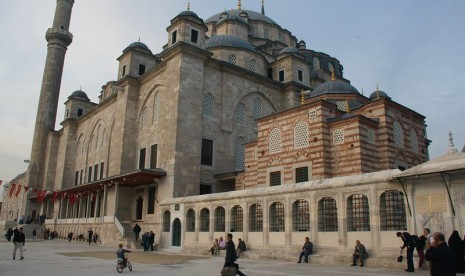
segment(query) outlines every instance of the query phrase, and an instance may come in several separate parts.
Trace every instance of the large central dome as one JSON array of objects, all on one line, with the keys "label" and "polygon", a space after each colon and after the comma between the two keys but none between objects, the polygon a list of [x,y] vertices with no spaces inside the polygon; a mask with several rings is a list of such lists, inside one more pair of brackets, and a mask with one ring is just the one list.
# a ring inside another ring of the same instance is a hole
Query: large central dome
[{"label": "large central dome", "polygon": [[238,9],[233,9],[235,10],[230,10],[218,13],[212,16],[205,21],[206,24],[212,22],[218,22],[221,18],[221,17],[226,15],[229,16],[243,17],[246,14],[250,21],[251,20],[258,21],[262,21],[271,24],[277,25],[279,26],[275,21],[263,14],[254,11]]}]

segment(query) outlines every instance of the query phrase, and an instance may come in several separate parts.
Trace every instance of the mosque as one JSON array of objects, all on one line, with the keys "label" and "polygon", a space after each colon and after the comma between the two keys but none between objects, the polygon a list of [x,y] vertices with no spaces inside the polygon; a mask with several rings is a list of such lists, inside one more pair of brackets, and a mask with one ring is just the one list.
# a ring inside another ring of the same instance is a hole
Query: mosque
[{"label": "mosque", "polygon": [[378,88],[367,97],[358,91],[343,75],[343,67],[338,58],[306,48],[306,43],[266,15],[263,0],[261,12],[243,9],[240,0],[236,9],[220,12],[204,20],[189,8],[175,16],[167,27],[166,45],[155,53],[143,42],[137,41],[127,46],[118,58],[117,78],[103,85],[97,102],[92,102],[84,91],[78,90],[71,93],[66,102],[60,129],[55,130],[57,107],[65,55],[73,37],[69,30],[73,0],[58,0],[53,25],[46,31],[47,55],[37,114],[29,169],[10,182],[0,216],[0,225],[15,225],[18,218],[34,222],[42,215],[45,227],[56,230],[62,238],[68,233],[85,234],[91,226],[102,244],[122,243],[131,248],[140,246],[134,242],[132,228],[136,222],[146,231],[154,230],[160,248],[192,253],[206,252],[214,238],[230,232],[248,242],[248,257],[287,259],[296,258],[306,236],[315,244],[314,261],[324,263],[349,262],[356,239],[367,247],[372,265],[392,266],[400,244],[395,234],[398,230],[420,233],[425,226],[449,235],[455,229],[465,234],[465,153],[456,150],[451,135],[449,153],[429,161],[425,117],[396,101]]}]

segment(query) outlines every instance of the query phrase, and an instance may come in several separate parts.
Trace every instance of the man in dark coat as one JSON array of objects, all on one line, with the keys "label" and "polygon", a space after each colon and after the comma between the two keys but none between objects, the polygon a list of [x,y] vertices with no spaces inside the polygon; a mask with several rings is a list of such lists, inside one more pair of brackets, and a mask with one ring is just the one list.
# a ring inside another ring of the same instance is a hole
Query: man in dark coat
[{"label": "man in dark coat", "polygon": [[88,231],[88,244],[91,245],[92,240],[93,236],[93,232],[91,227]]},{"label": "man in dark coat", "polygon": [[302,257],[304,257],[304,262],[307,263],[308,263],[308,256],[313,253],[313,244],[309,241],[309,237],[307,237],[306,236],[304,245],[303,245],[301,253],[300,252],[298,263],[301,263]]},{"label": "man in dark coat", "polygon": [[408,268],[404,271],[410,272],[414,272],[413,253],[415,249],[415,248],[412,237],[408,232],[397,232],[396,236],[401,238],[403,242],[403,244],[400,248],[402,249],[407,248],[407,266]]},{"label": "man in dark coat", "polygon": [[152,231],[151,230],[149,236],[150,250],[153,251],[154,251],[155,235],[156,234]]},{"label": "man in dark coat", "polygon": [[431,261],[431,265],[430,276],[456,276],[455,267],[455,255],[452,249],[448,247],[443,234],[439,232],[433,233],[433,241],[430,248],[426,252],[425,256],[426,260]]},{"label": "man in dark coat", "polygon": [[135,235],[135,241],[137,242],[139,238],[139,234],[141,231],[141,227],[137,224],[136,223],[133,229],[133,231]]},{"label": "man in dark coat", "polygon": [[13,239],[14,247],[13,256],[13,260],[15,260],[16,254],[17,249],[19,248],[20,257],[20,261],[24,259],[23,252],[23,247],[25,244],[25,235],[23,232],[23,228],[20,228],[19,230],[16,228],[13,233]]},{"label": "man in dark coat", "polygon": [[239,265],[235,263],[235,262],[237,258],[235,249],[235,245],[232,239],[233,235],[229,232],[226,237],[226,254],[224,267],[235,267],[236,269],[237,274],[241,276],[247,276],[240,271],[239,270]]},{"label": "man in dark coat", "polygon": [[358,240],[356,240],[356,243],[353,255],[353,262],[351,266],[356,266],[357,264],[357,259],[360,259],[360,266],[363,267],[364,265],[364,260],[369,257],[368,256],[365,246]]}]

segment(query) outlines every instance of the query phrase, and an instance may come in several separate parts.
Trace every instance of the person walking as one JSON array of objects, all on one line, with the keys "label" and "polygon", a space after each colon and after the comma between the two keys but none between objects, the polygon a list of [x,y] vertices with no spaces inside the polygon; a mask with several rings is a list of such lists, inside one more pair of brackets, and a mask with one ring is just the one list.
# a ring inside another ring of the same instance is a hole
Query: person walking
[{"label": "person walking", "polygon": [[455,267],[455,255],[452,249],[448,247],[443,234],[439,232],[433,233],[433,241],[430,248],[426,252],[425,256],[426,260],[431,261],[430,276],[456,276]]},{"label": "person walking", "polygon": [[156,234],[152,231],[150,231],[149,238],[150,246],[150,250],[153,251],[154,251],[155,235]]},{"label": "person walking", "polygon": [[356,243],[353,255],[353,262],[351,266],[356,266],[357,264],[357,259],[360,259],[360,267],[363,267],[364,265],[364,260],[368,258],[368,255],[365,246],[358,240],[356,240]]},{"label": "person walking", "polygon": [[88,231],[88,244],[91,245],[92,240],[93,236],[93,232],[91,227]]},{"label": "person walking", "polygon": [[135,241],[137,242],[139,238],[139,235],[141,231],[141,227],[137,224],[135,224],[135,226],[133,228],[133,232],[135,236]]},{"label": "person walking", "polygon": [[458,231],[454,230],[451,235],[448,241],[448,246],[454,251],[455,255],[455,272],[458,273],[464,273],[465,269],[464,254],[464,247]]},{"label": "person walking", "polygon": [[408,232],[397,232],[397,237],[401,238],[403,242],[403,244],[400,248],[402,249],[407,248],[407,269],[405,269],[405,271],[410,272],[414,272],[413,253],[415,248],[412,237]]},{"label": "person walking", "polygon": [[25,235],[23,232],[23,228],[20,228],[18,231],[17,227],[13,232],[13,239],[14,247],[13,256],[13,260],[15,260],[16,256],[17,249],[19,248],[20,260],[23,260],[24,258],[23,251],[23,247],[25,244]]},{"label": "person walking", "polygon": [[304,257],[304,262],[307,263],[308,263],[308,256],[313,253],[313,244],[309,241],[309,237],[306,237],[305,240],[305,242],[300,253],[298,263],[301,263],[302,257]]},{"label": "person walking", "polygon": [[36,240],[36,238],[37,232],[35,228],[34,228],[32,232],[32,240]]},{"label": "person walking", "polygon": [[235,249],[235,245],[233,241],[233,235],[229,232],[226,237],[226,254],[224,267],[235,267],[236,271],[236,273],[240,276],[247,276],[239,270],[239,265],[235,263],[235,262],[237,258]]}]

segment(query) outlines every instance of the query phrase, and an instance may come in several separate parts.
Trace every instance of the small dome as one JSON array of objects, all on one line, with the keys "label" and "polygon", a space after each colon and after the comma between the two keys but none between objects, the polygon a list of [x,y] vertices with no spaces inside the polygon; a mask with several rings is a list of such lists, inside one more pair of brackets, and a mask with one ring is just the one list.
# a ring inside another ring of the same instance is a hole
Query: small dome
[{"label": "small dome", "polygon": [[256,51],[254,47],[246,41],[236,36],[228,35],[218,35],[206,40],[204,46],[205,49],[217,47],[230,47],[246,49],[252,51]]},{"label": "small dome", "polygon": [[196,13],[189,10],[185,10],[187,11],[182,11],[182,12],[177,15],[179,16],[190,16],[200,19],[198,15]]},{"label": "small dome", "polygon": [[372,93],[371,94],[369,98],[371,99],[369,100],[375,100],[380,98],[384,98],[391,99],[385,92],[380,90],[377,90]]},{"label": "small dome", "polygon": [[137,48],[150,51],[150,50],[147,45],[139,41],[135,42],[134,42],[129,45],[128,48]]},{"label": "small dome", "polygon": [[77,90],[73,92],[68,98],[78,98],[83,99],[87,101],[91,101],[90,100],[85,92],[81,90]]},{"label": "small dome", "polygon": [[287,53],[291,54],[293,53],[300,54],[300,52],[297,48],[293,47],[286,47],[282,49],[279,53],[279,55]]},{"label": "small dome", "polygon": [[356,88],[349,84],[349,83],[337,80],[332,80],[324,83],[315,88],[310,95],[310,97],[313,97],[325,94],[359,94],[359,92]]}]

